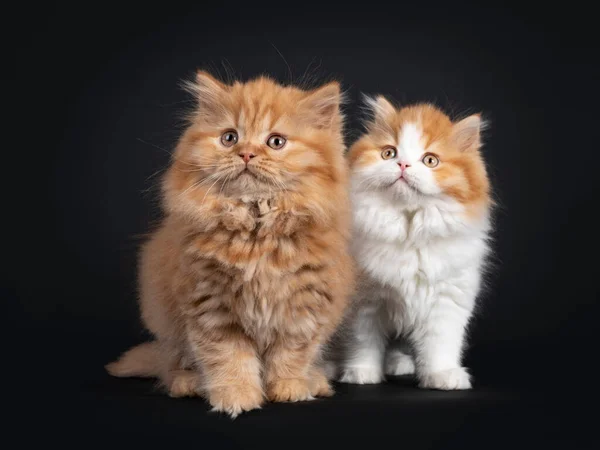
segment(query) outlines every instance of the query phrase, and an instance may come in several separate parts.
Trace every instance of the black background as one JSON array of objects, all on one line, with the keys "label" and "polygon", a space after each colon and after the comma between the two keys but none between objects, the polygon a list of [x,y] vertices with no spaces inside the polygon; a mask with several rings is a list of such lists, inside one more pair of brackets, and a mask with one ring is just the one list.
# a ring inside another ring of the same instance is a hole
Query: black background
[{"label": "black background", "polygon": [[[158,5],[110,7],[99,3],[76,7],[29,7],[6,15],[3,33],[8,58],[5,111],[12,119],[6,133],[14,138],[5,148],[4,264],[2,290],[8,308],[4,312],[9,399],[14,399],[15,427],[21,438],[83,446],[130,443],[253,448],[259,444],[285,447],[302,444],[325,446],[325,435],[345,444],[361,441],[408,448],[527,447],[550,443],[591,449],[592,419],[598,384],[596,334],[598,316],[596,195],[598,51],[591,11],[571,3],[566,8],[413,2],[336,7],[293,3],[266,5],[217,2],[184,6],[170,2]],[[139,323],[135,298],[136,254],[140,236],[158,216],[156,186],[182,128],[181,114],[193,104],[178,85],[199,67],[246,79],[265,72],[282,81],[340,79],[348,95],[348,143],[359,134],[360,92],[385,94],[401,103],[432,101],[455,115],[481,111],[490,122],[484,149],[497,199],[494,267],[472,328],[466,361],[476,378],[474,391],[445,393],[416,390],[413,380],[397,379],[384,386],[338,386],[335,398],[297,405],[269,405],[234,421],[209,413],[203,400],[172,400],[157,391],[150,381],[110,379],[103,371],[103,365],[134,344],[147,338]]]}]

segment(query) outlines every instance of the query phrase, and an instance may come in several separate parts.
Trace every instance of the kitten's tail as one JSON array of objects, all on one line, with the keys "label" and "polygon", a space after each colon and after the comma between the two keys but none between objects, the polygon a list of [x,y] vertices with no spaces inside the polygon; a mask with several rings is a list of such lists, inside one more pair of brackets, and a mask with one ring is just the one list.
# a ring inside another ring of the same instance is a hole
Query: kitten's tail
[{"label": "kitten's tail", "polygon": [[110,375],[117,377],[138,377],[151,378],[158,377],[161,371],[160,364],[160,351],[158,342],[153,341],[140,344],[130,349],[121,355],[119,359],[106,365],[105,368]]}]

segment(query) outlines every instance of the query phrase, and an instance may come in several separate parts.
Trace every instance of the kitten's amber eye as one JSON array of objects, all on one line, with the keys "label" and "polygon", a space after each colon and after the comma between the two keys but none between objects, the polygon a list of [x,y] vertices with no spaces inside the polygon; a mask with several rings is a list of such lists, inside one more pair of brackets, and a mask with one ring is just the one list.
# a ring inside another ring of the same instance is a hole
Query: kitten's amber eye
[{"label": "kitten's amber eye", "polygon": [[440,161],[438,157],[432,154],[427,154],[423,157],[422,161],[427,167],[432,168],[436,167],[439,163]]},{"label": "kitten's amber eye", "polygon": [[231,147],[237,143],[238,141],[238,136],[237,132],[233,131],[226,131],[221,137],[221,143],[226,147]]},{"label": "kitten's amber eye", "polygon": [[381,154],[381,155],[384,160],[388,160],[396,157],[397,153],[396,149],[393,147],[388,147],[384,148]]},{"label": "kitten's amber eye", "polygon": [[278,150],[282,149],[285,145],[287,141],[283,136],[279,135],[271,135],[267,141],[267,145],[273,149]]}]

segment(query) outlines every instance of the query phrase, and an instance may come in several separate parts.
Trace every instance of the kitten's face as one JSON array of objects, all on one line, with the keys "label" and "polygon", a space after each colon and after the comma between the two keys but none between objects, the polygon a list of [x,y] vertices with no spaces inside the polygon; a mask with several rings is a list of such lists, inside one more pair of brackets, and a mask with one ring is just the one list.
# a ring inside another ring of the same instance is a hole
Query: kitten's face
[{"label": "kitten's face", "polygon": [[386,192],[399,200],[417,204],[425,198],[440,197],[451,197],[466,205],[488,200],[488,183],[484,164],[479,153],[481,120],[476,114],[454,124],[444,113],[429,105],[419,105],[396,110],[384,97],[369,101],[375,116],[367,134],[360,139],[350,150],[350,160],[352,167],[353,188],[358,190]]},{"label": "kitten's face", "polygon": [[261,78],[245,83],[225,85],[201,71],[195,83],[188,86],[198,99],[199,107],[177,151],[174,167],[179,173],[178,179],[180,192],[201,192],[236,197],[256,198],[275,195],[283,191],[303,191],[319,177],[333,177],[338,165],[334,162],[342,158],[341,141],[341,116],[339,111],[340,93],[338,83],[332,83],[308,92],[291,87],[284,87],[266,78]]}]

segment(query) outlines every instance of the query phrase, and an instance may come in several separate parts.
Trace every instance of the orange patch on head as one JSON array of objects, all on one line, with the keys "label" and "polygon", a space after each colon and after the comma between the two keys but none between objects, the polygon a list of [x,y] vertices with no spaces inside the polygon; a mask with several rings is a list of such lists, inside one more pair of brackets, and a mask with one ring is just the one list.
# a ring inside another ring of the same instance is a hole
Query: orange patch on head
[{"label": "orange patch on head", "polygon": [[430,104],[419,104],[397,109],[382,96],[375,99],[369,99],[368,103],[373,112],[373,117],[365,134],[351,147],[348,156],[351,167],[356,171],[381,161],[381,152],[385,147],[398,145],[398,140],[407,125],[415,126],[419,133],[419,145],[423,150],[423,155],[431,153],[438,157],[440,162],[436,167],[430,168],[436,183],[443,193],[455,199],[464,205],[469,213],[476,214],[486,208],[490,204],[488,176],[480,151],[481,144],[480,135],[482,124],[480,115],[473,115],[459,121],[454,122],[441,110]]}]

